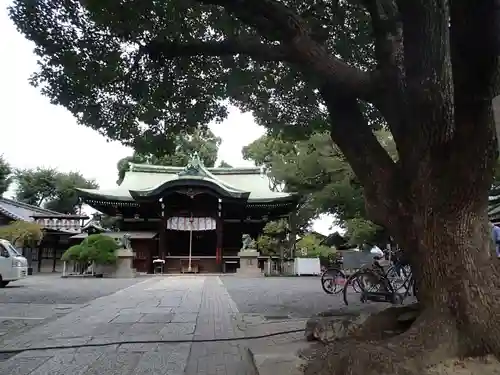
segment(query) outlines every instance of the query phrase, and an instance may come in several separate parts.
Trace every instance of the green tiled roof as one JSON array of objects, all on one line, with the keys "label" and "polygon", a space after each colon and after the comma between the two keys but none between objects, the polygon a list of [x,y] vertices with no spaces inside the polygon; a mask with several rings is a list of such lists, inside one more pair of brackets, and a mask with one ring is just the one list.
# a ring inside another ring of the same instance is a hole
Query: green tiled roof
[{"label": "green tiled roof", "polygon": [[186,167],[175,167],[140,164],[131,164],[120,186],[113,189],[104,190],[98,189],[78,189],[81,195],[93,199],[120,201],[134,201],[134,198],[150,195],[170,182],[179,185],[184,179],[187,187],[191,182],[202,181],[212,184],[232,196],[247,198],[251,202],[267,202],[292,198],[295,194],[271,191],[269,177],[261,172],[260,168],[207,168],[195,157]]}]

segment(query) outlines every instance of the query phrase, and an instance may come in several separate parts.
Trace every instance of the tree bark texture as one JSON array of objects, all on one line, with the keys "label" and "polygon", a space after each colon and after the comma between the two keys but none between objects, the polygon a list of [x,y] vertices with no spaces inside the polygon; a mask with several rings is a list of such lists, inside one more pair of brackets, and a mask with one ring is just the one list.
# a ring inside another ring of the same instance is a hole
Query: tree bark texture
[{"label": "tree bark texture", "polygon": [[[456,22],[455,29],[448,27],[450,9],[445,1],[403,1],[401,9],[404,33],[404,79],[399,75],[388,76],[402,81],[388,83],[379,107],[397,141],[399,159],[396,163],[386,158],[366,130],[367,126],[354,99],[340,95],[332,86],[323,87],[321,91],[330,115],[332,139],[338,144],[364,186],[367,212],[376,223],[385,226],[409,256],[418,287],[418,297],[423,309],[422,315],[406,333],[375,344],[357,341],[325,356],[324,374],[420,374],[425,367],[448,357],[490,354],[500,357],[500,261],[492,256],[487,213],[488,194],[497,157],[497,146],[491,101],[497,66],[488,47],[482,53],[486,56],[478,62],[473,55],[463,53],[475,50],[467,33],[478,36],[478,20],[465,19],[468,5],[469,14],[482,15],[485,25],[492,20],[485,17],[485,8],[478,12],[467,0],[452,9],[451,16]],[[476,74],[478,67],[485,69]]]},{"label": "tree bark texture", "polygon": [[[491,101],[470,101],[467,106],[455,109],[453,118],[448,126],[452,128],[451,135],[444,137],[442,131],[432,132],[433,127],[443,129],[442,107],[434,111],[434,105],[422,106],[420,116],[416,118],[407,117],[406,121],[429,131],[416,142],[414,150],[406,150],[407,159],[395,163],[384,158],[377,146],[366,141],[364,150],[349,148],[345,154],[364,186],[367,211],[374,221],[385,226],[409,256],[417,283],[418,297],[423,309],[422,315],[406,333],[373,343],[356,340],[323,356],[322,367],[317,374],[351,375],[382,374],[422,374],[426,367],[447,358],[489,354],[500,355],[500,283],[499,260],[493,257],[490,248],[490,232],[487,215],[488,193],[492,180],[493,167],[497,159],[495,133]],[[356,129],[362,121],[357,104],[353,101],[328,95],[328,90],[322,91],[332,118],[332,137],[342,149],[349,130]]]}]

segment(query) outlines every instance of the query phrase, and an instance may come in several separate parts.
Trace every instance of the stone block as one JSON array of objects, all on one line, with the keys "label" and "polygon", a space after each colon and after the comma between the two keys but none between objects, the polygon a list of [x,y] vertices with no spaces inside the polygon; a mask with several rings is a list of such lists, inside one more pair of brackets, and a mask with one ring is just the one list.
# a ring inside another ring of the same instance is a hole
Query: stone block
[{"label": "stone block", "polygon": [[255,366],[259,375],[274,375],[278,374],[299,375],[303,375],[302,366],[305,364],[305,360],[301,359],[297,355],[291,354],[286,355],[284,354],[275,355],[271,354],[260,354],[253,356]]},{"label": "stone block", "polygon": [[172,313],[152,313],[148,314],[144,314],[142,318],[141,318],[139,322],[142,323],[168,323],[172,321],[173,315]]},{"label": "stone block", "polygon": [[113,276],[117,278],[136,278],[136,272],[133,267],[133,263],[134,253],[131,249],[119,249],[115,251],[116,258],[116,264]]},{"label": "stone block", "polygon": [[243,250],[238,253],[238,255],[240,258],[240,266],[237,270],[236,275],[241,276],[249,277],[264,276],[260,269],[258,263],[258,258],[260,254],[257,250]]},{"label": "stone block", "polygon": [[167,340],[187,340],[192,338],[195,331],[196,325],[195,323],[169,323],[159,332],[160,336]]},{"label": "stone block", "polygon": [[358,314],[339,315],[329,316],[316,316],[308,320],[306,324],[305,336],[308,341],[319,341],[323,343],[328,343],[351,335],[359,329],[370,315],[369,313],[360,313]]},{"label": "stone block", "polygon": [[176,312],[175,314],[174,312],[171,322],[174,323],[189,323],[196,322],[198,318],[198,313],[189,313],[191,312],[180,313]]}]

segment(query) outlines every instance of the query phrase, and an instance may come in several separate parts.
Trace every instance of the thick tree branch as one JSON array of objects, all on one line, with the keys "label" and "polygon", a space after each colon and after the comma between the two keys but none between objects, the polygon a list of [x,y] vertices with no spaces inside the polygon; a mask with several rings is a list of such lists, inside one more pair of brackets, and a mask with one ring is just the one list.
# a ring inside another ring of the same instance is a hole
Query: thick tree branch
[{"label": "thick tree branch", "polygon": [[494,84],[498,70],[498,57],[499,52],[498,35],[500,24],[500,0],[484,0],[479,2],[472,0],[454,0],[450,2],[451,30],[451,44],[453,71],[455,90],[455,98],[458,103],[467,105],[467,101],[488,100],[494,95]]},{"label": "thick tree branch", "polygon": [[380,69],[395,74],[403,72],[403,65],[404,61],[403,56],[402,25],[400,21],[397,6],[394,0],[360,0],[370,15],[372,23],[373,34],[375,41],[375,54]]},{"label": "thick tree branch", "polygon": [[316,77],[319,83],[329,82],[341,93],[363,99],[371,102],[375,94],[375,81],[371,74],[351,66],[327,52],[326,48],[314,40],[307,25],[298,15],[285,5],[275,0],[197,0],[202,4],[222,6],[228,12],[246,24],[254,28],[264,37],[269,40],[278,41],[292,52],[296,59],[295,63],[305,74],[311,74]]},{"label": "thick tree branch", "polygon": [[308,33],[307,26],[297,14],[285,5],[275,0],[197,0],[201,3],[205,4],[218,5],[224,7],[226,11],[234,15],[245,23],[255,28],[264,36],[269,39],[284,42],[290,42],[300,34]]},{"label": "thick tree branch", "polygon": [[[476,168],[471,172],[487,174],[496,160],[497,146],[495,140],[494,122],[492,115],[491,100],[496,93],[499,73],[498,66],[498,42],[499,13],[500,9],[498,0],[483,0],[479,2],[472,0],[452,0],[450,4],[450,13],[451,19],[450,38],[454,86],[455,114],[455,140],[454,144],[456,149],[467,149],[459,155],[470,160],[475,160]],[[479,164],[479,160],[484,159],[485,151],[489,156],[487,164]]]},{"label": "thick tree branch", "polygon": [[399,154],[404,156],[405,151],[408,147],[404,143],[412,142],[411,138],[407,137],[407,132],[409,125],[406,120],[407,104],[405,93],[405,81],[403,35],[403,29],[399,14],[399,11],[395,0],[356,0],[361,2],[370,15],[375,43],[375,55],[378,65],[378,70],[383,77],[384,85],[381,92],[381,97],[389,99],[381,100],[375,104],[386,120],[397,145]]},{"label": "thick tree branch", "polygon": [[[375,222],[383,222],[382,218],[389,213],[390,207],[384,207],[384,203],[395,197],[389,197],[391,186],[395,172],[395,164],[386,151],[379,142],[364,117],[356,98],[340,96],[331,87],[324,85],[320,90],[330,115],[331,121],[331,135],[332,139],[343,153],[363,187],[367,204],[367,212],[371,220]],[[369,207],[372,202],[377,202],[377,207]]]},{"label": "thick tree branch", "polygon": [[415,148],[417,149],[449,141],[453,134],[453,88],[449,42],[449,11],[448,0],[416,0],[412,1],[398,0],[398,6],[403,24],[405,77],[406,81],[406,96],[409,103],[406,116],[412,119],[412,128]]},{"label": "thick tree branch", "polygon": [[263,61],[289,61],[293,60],[293,56],[287,48],[277,45],[272,45],[263,43],[257,40],[241,40],[239,39],[219,41],[197,41],[186,43],[155,39],[143,48],[144,52],[154,59],[162,58],[167,59],[176,57],[205,56],[217,56],[246,55],[256,60]]}]

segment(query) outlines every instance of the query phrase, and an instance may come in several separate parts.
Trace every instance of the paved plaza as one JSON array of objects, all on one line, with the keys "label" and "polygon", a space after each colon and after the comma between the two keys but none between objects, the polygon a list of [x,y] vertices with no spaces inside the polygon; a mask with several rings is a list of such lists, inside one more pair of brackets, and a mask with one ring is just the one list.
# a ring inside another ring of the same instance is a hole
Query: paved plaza
[{"label": "paved plaza", "polygon": [[[224,374],[255,375],[255,370],[250,360],[245,341],[195,342],[191,341],[245,336],[238,324],[245,315],[258,315],[264,320],[279,316],[306,317],[329,308],[341,307],[339,296],[327,296],[321,290],[318,278],[240,278],[232,276],[171,276],[130,279],[62,279],[55,276],[34,276],[0,290],[0,350],[5,349],[97,344],[124,343],[103,346],[50,350],[24,351],[16,355],[0,354],[0,375],[15,375],[67,374],[78,375],[103,374],[139,374],[196,375]],[[158,341],[162,340],[179,341],[171,343],[155,343],[127,344],[126,341]]]}]

